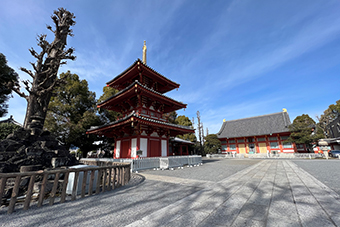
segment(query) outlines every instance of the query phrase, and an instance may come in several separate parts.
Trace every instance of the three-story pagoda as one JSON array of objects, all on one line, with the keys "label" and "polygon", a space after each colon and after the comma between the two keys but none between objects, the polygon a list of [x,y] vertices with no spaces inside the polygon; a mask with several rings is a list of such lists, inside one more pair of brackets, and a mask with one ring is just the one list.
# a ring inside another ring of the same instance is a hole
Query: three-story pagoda
[{"label": "three-story pagoda", "polygon": [[186,108],[186,104],[179,102],[164,95],[165,93],[178,88],[180,85],[170,80],[146,65],[146,47],[144,42],[143,53],[143,61],[137,59],[130,67],[110,81],[105,84],[120,91],[106,100],[98,104],[97,108],[103,108],[122,113],[122,118],[108,124],[92,128],[87,131],[88,134],[93,134],[102,135],[115,138],[114,158],[136,158],[138,149],[140,152],[139,157],[148,157],[169,156],[169,138],[189,133],[194,133],[194,129],[190,127],[173,124],[169,123],[164,114],[184,108]]}]

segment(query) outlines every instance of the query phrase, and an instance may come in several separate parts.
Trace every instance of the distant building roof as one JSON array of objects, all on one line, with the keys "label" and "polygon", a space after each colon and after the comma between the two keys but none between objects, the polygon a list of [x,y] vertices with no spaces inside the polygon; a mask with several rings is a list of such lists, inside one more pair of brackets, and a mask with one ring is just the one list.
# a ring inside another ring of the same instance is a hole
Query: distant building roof
[{"label": "distant building roof", "polygon": [[282,112],[265,115],[235,120],[227,121],[223,122],[222,126],[220,130],[217,134],[218,138],[232,138],[254,136],[265,135],[269,135],[275,133],[289,132],[288,126],[291,124],[290,119],[288,114],[285,110],[284,112]]},{"label": "distant building roof", "polygon": [[11,114],[10,118],[9,118],[5,120],[1,120],[0,123],[0,124],[3,123],[8,123],[17,125],[21,127],[22,127],[24,126],[20,123],[14,120],[12,115]]}]

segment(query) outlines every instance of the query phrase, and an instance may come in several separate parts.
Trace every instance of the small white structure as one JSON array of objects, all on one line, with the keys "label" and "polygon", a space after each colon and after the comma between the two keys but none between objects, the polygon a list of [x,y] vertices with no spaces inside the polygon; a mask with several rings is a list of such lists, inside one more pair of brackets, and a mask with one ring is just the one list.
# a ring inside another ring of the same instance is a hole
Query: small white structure
[{"label": "small white structure", "polygon": [[[75,180],[75,172],[70,172],[68,179],[68,182],[66,192],[68,194],[72,194],[73,185]],[[82,185],[84,174],[84,172],[79,172],[78,180],[77,185],[76,193],[77,195],[81,194]],[[86,184],[85,193],[88,193],[89,187],[89,183],[91,175],[91,171],[88,171],[87,175]],[[75,169],[80,168],[97,167],[99,166],[89,165],[76,165],[78,166],[73,166],[69,168]],[[92,191],[94,191],[96,188],[97,182],[97,178],[98,172],[96,169],[95,173],[95,177],[93,183]]]}]

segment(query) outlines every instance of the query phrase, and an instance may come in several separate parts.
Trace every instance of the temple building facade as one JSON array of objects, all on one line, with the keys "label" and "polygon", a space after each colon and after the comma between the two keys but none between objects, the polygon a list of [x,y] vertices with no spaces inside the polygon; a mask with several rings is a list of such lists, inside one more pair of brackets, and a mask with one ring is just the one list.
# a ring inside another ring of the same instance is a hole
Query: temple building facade
[{"label": "temple building facade", "polygon": [[236,120],[224,121],[220,130],[217,135],[222,144],[221,152],[224,153],[252,154],[261,153],[273,154],[284,153],[290,153],[297,152],[297,148],[295,144],[287,141],[290,134],[288,127],[291,123],[288,113],[284,108],[282,112]]},{"label": "temple building facade", "polygon": [[169,123],[164,114],[184,108],[186,108],[186,104],[175,100],[164,95],[166,93],[181,86],[157,72],[146,64],[146,47],[144,43],[143,52],[143,62],[139,58],[128,68],[110,81],[105,84],[120,91],[106,100],[98,104],[97,108],[103,108],[122,113],[122,118],[108,124],[96,127],[92,127],[86,132],[89,134],[95,134],[103,136],[115,138],[114,158],[156,157],[172,155],[169,150],[169,140],[170,138],[189,133],[194,133],[194,129],[190,127],[173,124]]}]

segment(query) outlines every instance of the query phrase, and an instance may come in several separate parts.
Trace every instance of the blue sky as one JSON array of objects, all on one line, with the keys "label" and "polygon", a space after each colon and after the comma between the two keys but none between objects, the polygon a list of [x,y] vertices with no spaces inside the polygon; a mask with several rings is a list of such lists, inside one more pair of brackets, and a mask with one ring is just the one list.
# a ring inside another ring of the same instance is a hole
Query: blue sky
[{"label": "blue sky", "polygon": [[[186,115],[191,119],[200,111],[204,129],[208,128],[210,133],[218,133],[224,119],[230,120],[279,112],[286,107],[292,122],[296,116],[307,114],[314,118],[339,99],[340,69],[340,0],[294,0],[284,1],[262,0],[174,0],[170,1],[156,0],[93,1],[85,0],[62,1],[21,0],[1,1],[0,14],[0,52],[6,56],[9,65],[19,73],[21,79],[29,79],[25,73],[19,71],[19,67],[31,68],[29,62],[36,61],[27,50],[31,47],[40,50],[36,45],[36,35],[44,33],[49,41],[53,40],[52,34],[45,26],[54,24],[50,18],[52,11],[62,6],[76,15],[76,24],[73,28],[74,37],[68,38],[68,47],[74,47],[77,59],[60,68],[59,73],[69,71],[88,81],[90,90],[95,92],[98,99],[106,83],[127,68],[138,58],[142,58],[142,46],[145,39],[147,44],[147,64],[158,72],[181,85],[179,89],[165,94],[170,97],[188,104],[186,110],[177,111],[179,115]],[[14,94],[14,98],[10,99],[9,115],[13,115],[17,121],[23,122],[26,109],[26,101]]]}]

